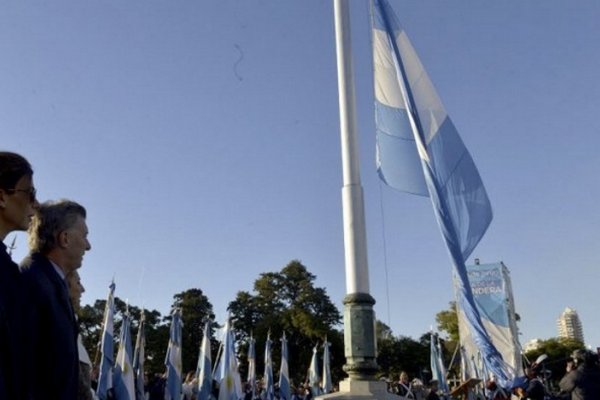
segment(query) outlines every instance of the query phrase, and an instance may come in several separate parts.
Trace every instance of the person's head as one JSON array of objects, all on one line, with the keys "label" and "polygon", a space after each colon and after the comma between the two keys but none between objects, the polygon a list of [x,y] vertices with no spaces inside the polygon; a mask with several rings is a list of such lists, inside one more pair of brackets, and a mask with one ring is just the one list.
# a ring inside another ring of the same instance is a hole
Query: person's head
[{"label": "person's head", "polygon": [[69,296],[74,310],[76,313],[79,311],[81,302],[81,297],[85,289],[81,283],[79,274],[76,270],[72,270],[66,274],[65,278],[69,292]]},{"label": "person's head", "polygon": [[584,363],[586,359],[586,354],[585,350],[579,349],[572,351],[571,358],[572,358],[575,365],[580,365]]},{"label": "person's head", "polygon": [[25,158],[15,153],[2,151],[0,154],[0,240],[3,240],[8,233],[15,230],[27,230],[35,209],[38,205],[36,198],[36,192],[33,183],[33,171],[31,166]]},{"label": "person's head", "polygon": [[488,390],[495,391],[497,388],[497,386],[496,382],[492,380],[488,380],[486,383],[486,387]]},{"label": "person's head", "polygon": [[529,367],[525,368],[525,375],[530,379],[537,377],[541,367],[541,365],[538,365],[534,363]]},{"label": "person's head", "polygon": [[404,383],[407,383],[409,381],[408,374],[406,372],[402,371],[399,376],[399,380]]},{"label": "person's head", "polygon": [[58,201],[41,203],[33,218],[29,230],[29,246],[32,253],[40,253],[46,256],[61,267],[65,273],[76,269],[81,266],[84,253],[92,248],[87,238],[88,230],[85,219],[86,211],[84,207],[75,202],[68,200],[60,200]]},{"label": "person's head", "polygon": [[189,371],[186,375],[185,381],[186,383],[190,383],[194,380],[195,376],[195,372],[193,371]]},{"label": "person's head", "polygon": [[576,366],[585,365],[590,365],[598,363],[598,356],[595,354],[593,352],[581,349],[578,349],[572,352],[571,357],[573,361]]}]

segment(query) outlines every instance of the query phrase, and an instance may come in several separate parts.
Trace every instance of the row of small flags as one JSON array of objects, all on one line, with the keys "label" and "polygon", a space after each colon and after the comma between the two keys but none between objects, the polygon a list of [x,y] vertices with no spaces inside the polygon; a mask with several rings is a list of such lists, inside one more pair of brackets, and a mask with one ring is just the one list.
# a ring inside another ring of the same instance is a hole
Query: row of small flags
[{"label": "row of small flags", "polygon": [[[127,310],[123,315],[116,362],[113,358],[114,342],[114,317],[115,313],[114,296],[115,285],[113,281],[109,287],[109,292],[104,313],[101,347],[101,357],[97,390],[96,393],[99,400],[107,400],[111,390],[116,400],[144,400],[144,314],[142,311],[135,347],[133,351],[130,332],[131,318]],[[210,321],[205,323],[195,376],[197,382],[198,400],[208,400],[211,396],[213,379],[219,384],[218,400],[239,400],[244,398],[241,378],[238,369],[238,361],[235,355],[235,339],[234,332],[228,319],[224,327],[219,359],[213,372],[212,367],[210,340]],[[182,395],[182,330],[181,309],[175,309],[172,314],[169,343],[165,360],[166,372],[165,400],[180,400]],[[323,366],[322,377],[319,373],[318,356],[318,346],[314,347],[308,374],[308,383],[313,396],[330,393],[332,389],[330,366],[329,342],[325,340],[323,347]],[[281,364],[279,374],[279,399],[290,400],[292,395],[289,377],[289,357],[285,332],[281,340]],[[275,400],[275,395],[271,349],[272,341],[269,332],[265,347],[264,387],[266,400]],[[256,356],[255,341],[252,336],[249,341],[247,382],[251,386],[252,398],[257,398],[256,375]]]}]

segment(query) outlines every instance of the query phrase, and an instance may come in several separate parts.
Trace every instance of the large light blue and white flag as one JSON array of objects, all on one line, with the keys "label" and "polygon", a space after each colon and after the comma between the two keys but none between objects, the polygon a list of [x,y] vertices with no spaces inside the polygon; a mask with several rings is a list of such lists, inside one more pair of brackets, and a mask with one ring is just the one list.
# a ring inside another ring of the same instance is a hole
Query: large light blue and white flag
[{"label": "large light blue and white flag", "polygon": [[[221,370],[218,375],[219,391],[218,400],[238,400],[242,398],[241,380],[239,376],[235,347],[234,333],[229,321],[228,319],[225,325],[225,330],[223,334],[223,349],[217,370]],[[217,379],[217,374],[215,374],[215,379]]]},{"label": "large light blue and white flag", "polygon": [[145,313],[142,308],[140,315],[140,319],[134,352],[133,365],[136,396],[136,400],[145,400],[144,379],[145,344]]},{"label": "large light blue and white flag", "polygon": [[330,367],[330,349],[331,343],[328,342],[326,337],[323,346],[323,360],[322,389],[324,394],[330,393],[333,387],[331,374]]},{"label": "large light blue and white flag", "polygon": [[196,373],[198,385],[198,391],[197,400],[208,400],[210,397],[212,389],[212,366],[211,353],[210,330],[210,321],[207,320],[204,327],[202,343],[200,349]]},{"label": "large light blue and white flag", "polygon": [[409,40],[388,2],[384,0],[373,0],[374,8],[372,23],[373,34],[375,105],[377,137],[377,159],[379,176],[389,185],[400,190],[430,197],[436,218],[460,283],[459,303],[468,318],[473,335],[482,351],[486,363],[501,384],[510,382],[513,373],[491,341],[482,323],[471,293],[466,272],[465,261],[483,236],[492,219],[491,205],[476,167],[440,100]]},{"label": "large light blue and white flag", "polygon": [[320,387],[320,376],[318,362],[318,345],[315,345],[308,372],[308,381],[310,389],[314,397],[315,397],[321,394]]},{"label": "large light blue and white flag", "polygon": [[182,393],[182,329],[181,310],[177,307],[172,314],[172,319],[170,329],[170,337],[165,361],[165,365],[167,369],[167,378],[165,390],[165,400],[180,400]]},{"label": "large light blue and white flag", "polygon": [[281,361],[279,377],[279,398],[282,400],[291,400],[291,391],[289,378],[288,349],[287,344],[287,340],[284,331],[281,341]]},{"label": "large light blue and white flag", "polygon": [[271,348],[272,342],[270,338],[270,333],[269,331],[267,339],[265,343],[265,347],[264,364],[265,364],[264,379],[265,400],[274,400],[274,385],[273,370]]},{"label": "large light blue and white flag", "polygon": [[252,395],[252,399],[255,399],[256,395],[256,357],[255,340],[252,335],[249,340],[248,357],[248,367],[247,384],[249,384],[251,388]]},{"label": "large light blue and white flag", "polygon": [[120,337],[119,348],[117,354],[116,364],[114,372],[114,392],[116,400],[135,400],[135,392],[134,373],[132,365],[132,346],[130,330],[130,316],[127,310],[123,315]]},{"label": "large light blue and white flag", "polygon": [[109,292],[104,313],[102,338],[101,347],[101,357],[98,382],[96,393],[100,400],[106,400],[108,397],[108,390],[113,388],[114,349],[114,296],[115,284],[113,280],[109,287]]}]

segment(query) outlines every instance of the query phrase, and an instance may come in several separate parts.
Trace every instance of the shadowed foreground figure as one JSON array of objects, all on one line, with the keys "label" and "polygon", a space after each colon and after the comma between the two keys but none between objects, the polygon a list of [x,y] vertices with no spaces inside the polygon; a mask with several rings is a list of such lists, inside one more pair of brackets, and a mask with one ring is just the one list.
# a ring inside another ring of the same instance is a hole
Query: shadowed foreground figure
[{"label": "shadowed foreground figure", "polygon": [[31,347],[27,336],[30,331],[26,324],[27,298],[28,294],[22,289],[21,277],[17,264],[13,262],[3,241],[10,232],[27,230],[35,210],[38,205],[32,179],[33,173],[32,167],[26,159],[17,154],[9,152],[0,152],[0,399],[29,399],[25,382],[31,376],[26,372],[33,362],[28,352]]},{"label": "shadowed foreground figure", "polygon": [[600,399],[600,368],[598,356],[588,351],[580,350],[575,350],[571,356],[573,361],[568,363],[566,368],[567,372],[561,380],[559,384],[561,391],[560,398],[569,398],[573,400],[596,400]]}]

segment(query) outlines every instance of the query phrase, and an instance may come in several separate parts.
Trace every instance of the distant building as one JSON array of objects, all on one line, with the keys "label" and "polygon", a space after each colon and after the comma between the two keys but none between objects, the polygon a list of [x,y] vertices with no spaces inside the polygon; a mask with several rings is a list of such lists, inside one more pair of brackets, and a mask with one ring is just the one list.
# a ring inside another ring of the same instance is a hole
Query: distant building
[{"label": "distant building", "polygon": [[579,340],[580,342],[584,343],[583,328],[580,320],[576,310],[567,307],[563,313],[559,317],[557,321],[558,333],[560,338],[566,338]]}]

